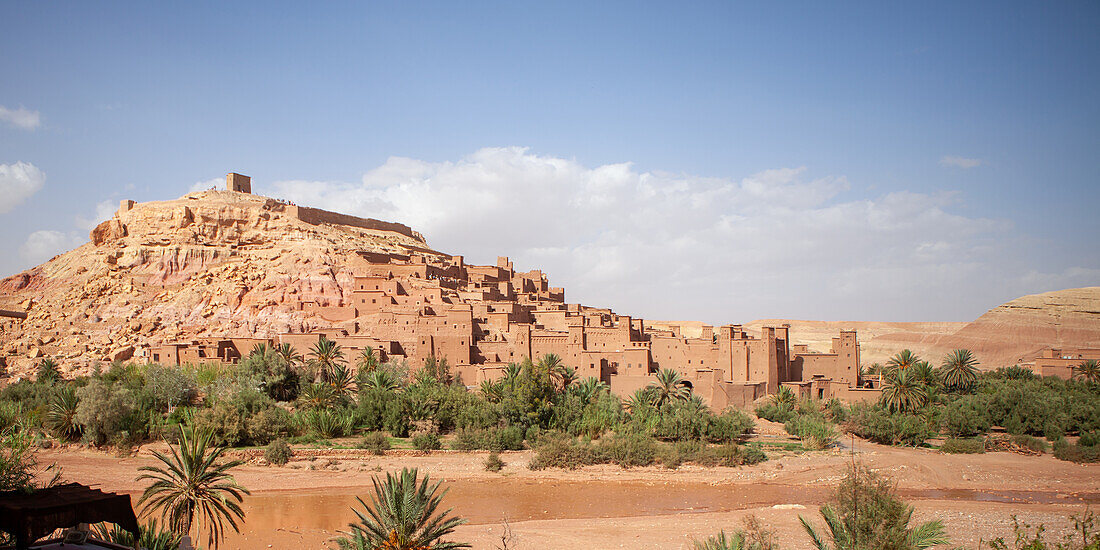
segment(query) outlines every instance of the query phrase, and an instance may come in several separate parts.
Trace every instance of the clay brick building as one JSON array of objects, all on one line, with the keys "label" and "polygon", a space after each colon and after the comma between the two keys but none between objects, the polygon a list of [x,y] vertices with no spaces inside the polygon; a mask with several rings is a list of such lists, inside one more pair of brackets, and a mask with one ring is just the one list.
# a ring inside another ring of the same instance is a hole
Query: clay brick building
[{"label": "clay brick building", "polygon": [[[543,271],[518,272],[507,257],[498,257],[495,265],[469,265],[463,257],[405,245],[406,253],[358,252],[347,267],[354,275],[350,288],[342,288],[342,298],[322,303],[298,296],[280,306],[307,313],[323,326],[304,333],[286,333],[267,339],[229,337],[164,343],[137,351],[145,360],[166,364],[239,361],[256,343],[291,344],[303,355],[323,336],[341,345],[350,364],[365,348],[370,348],[383,360],[403,360],[416,369],[429,358],[445,359],[464,382],[471,385],[501,377],[509,364],[554,353],[582,378],[594,377],[608,384],[616,395],[627,395],[651,382],[660,369],[674,369],[713,407],[744,406],[787,383],[808,397],[863,400],[879,391],[862,387],[858,339],[855,331],[841,331],[829,353],[814,353],[790,342],[789,326],[764,327],[760,334],[748,334],[741,325],[708,326],[688,337],[676,325],[647,325],[645,320],[617,314],[608,309],[566,303],[564,288],[551,287]],[[312,225],[334,224],[420,236],[404,225],[280,203],[287,214]],[[233,173],[226,176],[229,191],[251,193],[250,178]]]},{"label": "clay brick building", "polygon": [[1056,349],[1049,348],[1041,351],[1038,358],[1034,361],[1033,371],[1042,376],[1056,376],[1063,379],[1070,379],[1073,375],[1073,369],[1088,360],[1100,360],[1100,349],[1090,348]]},{"label": "clay brick building", "polygon": [[467,265],[463,258],[425,250],[402,254],[362,254],[347,301],[328,305],[302,299],[290,307],[319,316],[330,327],[305,333],[287,333],[271,339],[231,338],[168,342],[140,354],[152,363],[177,364],[212,362],[235,363],[257,343],[289,343],[304,354],[323,336],[340,344],[350,362],[369,346],[383,360],[406,360],[414,369],[430,357],[446,360],[468,385],[501,377],[509,364],[551,353],[558,355],[565,365],[576,368],[580,378],[593,377],[609,384],[614,393],[624,396],[651,382],[656,371],[667,368],[677,371],[712,407],[744,406],[786,384],[796,386],[803,395],[824,398],[862,399],[878,391],[859,389],[859,347],[855,331],[841,331],[830,353],[814,353],[789,341],[789,326],[765,327],[759,335],[750,335],[740,325],[704,326],[699,336],[683,336],[677,328],[648,327],[645,320],[617,314],[607,309],[565,303],[565,289],[551,287],[542,271],[516,272],[510,259],[501,256],[493,266]]}]

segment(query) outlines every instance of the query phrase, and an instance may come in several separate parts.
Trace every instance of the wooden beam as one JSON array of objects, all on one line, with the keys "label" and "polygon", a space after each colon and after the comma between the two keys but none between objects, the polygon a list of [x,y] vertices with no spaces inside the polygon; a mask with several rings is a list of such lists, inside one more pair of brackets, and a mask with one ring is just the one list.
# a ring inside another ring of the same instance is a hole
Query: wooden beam
[{"label": "wooden beam", "polygon": [[27,313],[23,312],[12,311],[6,310],[0,310],[0,317],[8,317],[22,319],[27,319]]}]

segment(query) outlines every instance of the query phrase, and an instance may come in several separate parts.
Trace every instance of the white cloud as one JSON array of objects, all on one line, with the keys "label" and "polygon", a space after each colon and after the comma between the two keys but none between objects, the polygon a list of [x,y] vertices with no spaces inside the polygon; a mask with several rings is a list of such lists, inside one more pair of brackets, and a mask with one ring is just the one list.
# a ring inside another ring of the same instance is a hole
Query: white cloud
[{"label": "white cloud", "polygon": [[20,256],[31,265],[38,265],[59,254],[77,247],[85,241],[86,237],[77,233],[66,233],[50,230],[40,230],[30,234],[20,249]]},{"label": "white cloud", "polygon": [[46,177],[44,173],[32,164],[24,162],[17,162],[13,164],[0,164],[0,215],[10,211],[34,194],[43,187]]},{"label": "white cloud", "polygon": [[[960,201],[956,194],[899,192],[870,197],[848,198],[849,184],[843,177],[808,178],[805,168],[767,170],[738,180],[637,171],[629,162],[588,168],[572,160],[534,155],[522,148],[484,148],[456,162],[431,162],[395,157],[364,175],[360,183],[301,181],[275,182],[271,194],[306,205],[404,223],[423,233],[434,249],[466,256],[469,262],[494,262],[497,255],[511,255],[518,269],[545,269],[554,285],[566,285],[568,301],[613,307],[620,312],[654,318],[692,318],[723,322],[792,315],[881,319],[885,317],[951,319],[961,310],[959,293],[981,289],[982,277],[995,272],[1010,223],[955,214],[950,209]],[[897,311],[904,296],[917,310]]]},{"label": "white cloud", "polygon": [[957,156],[945,156],[940,159],[939,164],[945,167],[952,167],[964,169],[969,169],[981,166],[985,162],[981,159],[969,158]]},{"label": "white cloud", "polygon": [[21,129],[32,130],[36,128],[40,125],[40,115],[38,111],[31,111],[22,107],[13,110],[0,105],[0,121],[4,121],[12,125]]},{"label": "white cloud", "polygon": [[89,231],[95,227],[100,223],[112,217],[119,207],[119,202],[108,199],[98,202],[95,207],[95,210],[91,217],[85,217],[81,215],[77,215],[75,219],[75,224],[82,229]]},{"label": "white cloud", "polygon": [[205,191],[224,185],[225,179],[224,177],[220,178],[213,178],[208,180],[195,182],[189,189],[187,193],[191,193]]}]

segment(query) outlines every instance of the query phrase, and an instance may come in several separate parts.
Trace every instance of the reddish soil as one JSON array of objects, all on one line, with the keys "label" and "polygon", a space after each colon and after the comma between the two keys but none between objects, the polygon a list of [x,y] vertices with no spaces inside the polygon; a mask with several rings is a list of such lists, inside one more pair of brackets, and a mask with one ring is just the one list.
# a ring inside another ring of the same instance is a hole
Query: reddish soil
[{"label": "reddish soil", "polygon": [[[776,457],[761,465],[738,468],[705,468],[689,465],[673,471],[657,467],[624,470],[614,466],[595,466],[572,471],[527,469],[532,451],[501,453],[506,466],[499,474],[483,471],[484,453],[437,452],[427,456],[406,452],[377,457],[358,451],[333,451],[306,458],[300,456],[283,468],[250,463],[237,471],[236,479],[254,493],[246,500],[247,522],[241,534],[230,537],[221,548],[322,548],[355,518],[350,508],[357,505],[355,497],[369,495],[372,475],[404,467],[416,467],[449,487],[446,503],[470,523],[459,528],[454,538],[473,543],[475,548],[495,548],[507,520],[514,539],[509,548],[690,548],[692,539],[739,528],[744,517],[754,515],[782,538],[784,548],[808,548],[808,542],[797,520],[800,514],[817,520],[817,507],[828,498],[853,456],[842,449]],[[1050,534],[1065,528],[1070,515],[1100,502],[1100,466],[1066,463],[1047,455],[1035,457],[1006,453],[946,455],[930,450],[885,447],[856,440],[856,457],[896,480],[900,493],[916,507],[916,520],[938,517],[945,522],[954,546],[976,548],[980,540],[1011,535],[1013,514],[1028,523],[1045,523]],[[43,452],[42,459],[59,463],[67,479],[96,484],[104,490],[138,493],[144,486],[134,481],[138,466],[153,463],[146,447],[134,457],[119,458],[96,452],[76,450]]]}]

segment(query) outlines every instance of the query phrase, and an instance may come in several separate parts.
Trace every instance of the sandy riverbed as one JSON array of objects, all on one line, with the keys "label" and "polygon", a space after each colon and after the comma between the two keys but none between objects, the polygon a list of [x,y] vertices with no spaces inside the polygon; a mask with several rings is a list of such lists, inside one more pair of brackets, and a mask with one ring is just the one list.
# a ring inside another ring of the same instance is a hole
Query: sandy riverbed
[{"label": "sandy riverbed", "polygon": [[[450,490],[445,503],[470,522],[457,530],[454,539],[471,542],[475,548],[495,548],[506,518],[514,538],[511,548],[691,548],[691,539],[739,527],[745,516],[754,515],[783,539],[785,548],[808,548],[808,541],[798,523],[798,514],[817,518],[817,506],[827,499],[853,456],[847,449],[777,457],[758,466],[735,468],[704,468],[688,465],[672,471],[657,467],[624,470],[614,466],[595,466],[573,471],[527,469],[532,451],[501,453],[506,465],[500,474],[483,471],[484,453],[439,452],[424,456],[407,453],[377,457],[354,451],[334,452],[325,457],[297,458],[285,467],[246,465],[237,470],[236,479],[254,493],[246,502],[247,523],[240,534],[232,536],[221,548],[322,548],[354,518],[355,496],[368,496],[373,474],[408,466],[445,481]],[[974,549],[981,539],[1011,535],[1011,515],[1031,523],[1044,522],[1052,532],[1065,527],[1070,515],[1100,503],[1100,466],[1065,463],[1047,455],[1035,457],[1004,453],[977,455],[945,455],[925,449],[899,449],[857,441],[855,456],[896,480],[901,495],[914,504],[918,521],[938,517],[944,521],[955,545]],[[59,463],[68,479],[96,485],[105,490],[138,493],[144,486],[134,481],[139,466],[153,463],[147,447],[128,459],[91,451],[46,451],[40,459]]]}]

